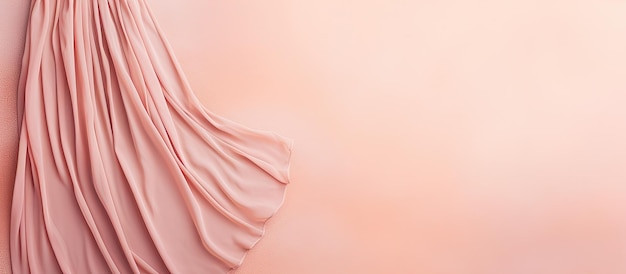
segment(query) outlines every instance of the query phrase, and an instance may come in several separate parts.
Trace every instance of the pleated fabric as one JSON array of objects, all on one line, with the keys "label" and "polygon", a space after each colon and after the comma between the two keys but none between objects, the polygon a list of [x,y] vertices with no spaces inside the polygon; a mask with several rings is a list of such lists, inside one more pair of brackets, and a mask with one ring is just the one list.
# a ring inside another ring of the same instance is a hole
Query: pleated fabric
[{"label": "pleated fabric", "polygon": [[270,131],[252,129],[217,115],[204,108],[192,91],[179,65],[144,0],[32,0],[18,96],[20,131],[19,152],[11,214],[11,260],[13,273],[71,273],[80,274],[103,273],[225,273],[240,266],[249,250],[263,237],[266,223],[282,205],[288,184],[293,140]]}]

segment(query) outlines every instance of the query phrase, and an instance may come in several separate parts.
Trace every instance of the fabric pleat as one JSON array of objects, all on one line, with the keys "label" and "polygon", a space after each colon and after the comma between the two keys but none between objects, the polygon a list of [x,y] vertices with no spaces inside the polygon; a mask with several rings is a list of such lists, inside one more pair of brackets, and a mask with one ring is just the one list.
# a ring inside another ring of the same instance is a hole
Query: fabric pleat
[{"label": "fabric pleat", "polygon": [[249,250],[263,237],[266,223],[282,205],[288,184],[293,140],[272,132],[250,128],[217,115],[204,108],[191,89],[173,53],[144,0],[32,0],[18,95],[18,110],[20,133],[19,152],[11,214],[11,260],[13,273],[71,273],[80,274],[103,273],[225,273],[240,266]]}]

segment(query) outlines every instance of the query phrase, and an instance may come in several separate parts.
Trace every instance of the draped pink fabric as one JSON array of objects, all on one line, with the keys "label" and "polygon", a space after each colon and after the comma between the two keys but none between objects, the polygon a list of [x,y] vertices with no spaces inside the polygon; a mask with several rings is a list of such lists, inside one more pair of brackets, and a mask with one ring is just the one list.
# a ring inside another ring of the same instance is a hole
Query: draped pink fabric
[{"label": "draped pink fabric", "polygon": [[282,205],[288,183],[293,140],[272,132],[249,128],[205,110],[192,92],[179,65],[144,0],[33,0],[25,48],[18,98],[20,133],[19,152],[11,219],[11,260],[14,273],[224,273],[241,265],[246,254],[263,236],[266,223]]}]

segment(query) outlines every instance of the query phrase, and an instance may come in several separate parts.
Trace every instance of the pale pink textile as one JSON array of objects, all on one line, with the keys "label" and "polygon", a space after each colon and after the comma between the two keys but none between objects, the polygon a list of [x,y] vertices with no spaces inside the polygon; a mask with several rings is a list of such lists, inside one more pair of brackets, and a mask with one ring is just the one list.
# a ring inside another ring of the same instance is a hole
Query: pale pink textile
[{"label": "pale pink textile", "polygon": [[11,219],[11,258],[13,273],[29,273],[224,273],[241,265],[246,254],[262,237],[267,220],[282,206],[288,182],[293,140],[270,131],[255,130],[206,111],[192,92],[172,52],[143,0],[33,0],[19,90],[20,144]]}]

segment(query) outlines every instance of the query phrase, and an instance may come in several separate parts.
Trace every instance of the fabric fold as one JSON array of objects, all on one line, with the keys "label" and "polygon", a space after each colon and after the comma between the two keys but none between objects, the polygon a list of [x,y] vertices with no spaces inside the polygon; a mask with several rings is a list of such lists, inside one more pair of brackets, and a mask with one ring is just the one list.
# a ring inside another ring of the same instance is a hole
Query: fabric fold
[{"label": "fabric fold", "polygon": [[266,223],[282,206],[290,179],[289,172],[294,141],[274,132],[250,128],[211,112],[202,105],[191,89],[177,60],[144,0],[32,0],[18,95],[18,111],[20,139],[11,217],[11,264],[15,273],[225,273],[240,266],[249,250],[263,237]]}]

